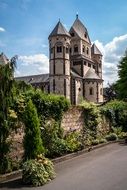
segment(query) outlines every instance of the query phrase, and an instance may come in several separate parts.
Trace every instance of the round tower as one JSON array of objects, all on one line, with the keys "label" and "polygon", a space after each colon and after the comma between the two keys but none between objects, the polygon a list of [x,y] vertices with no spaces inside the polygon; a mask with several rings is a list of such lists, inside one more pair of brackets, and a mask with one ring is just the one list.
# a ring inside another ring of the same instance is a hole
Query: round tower
[{"label": "round tower", "polygon": [[49,78],[50,82],[50,93],[54,93],[56,94],[63,95],[69,99],[70,99],[70,56],[69,52],[70,48],[70,35],[66,30],[60,21],[59,21],[49,36],[49,52],[50,60],[49,64],[50,76]]}]

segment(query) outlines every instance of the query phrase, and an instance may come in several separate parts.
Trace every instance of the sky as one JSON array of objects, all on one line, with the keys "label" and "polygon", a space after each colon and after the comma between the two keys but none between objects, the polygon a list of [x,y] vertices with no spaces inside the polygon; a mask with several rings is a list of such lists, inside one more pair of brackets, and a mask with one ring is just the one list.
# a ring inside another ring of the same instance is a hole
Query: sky
[{"label": "sky", "polygon": [[17,68],[15,72],[15,76],[21,76],[45,73],[49,72],[49,58],[48,36],[55,26],[59,20],[59,18],[68,31],[76,18],[76,14],[78,13],[80,19],[88,30],[91,41],[96,44],[101,51],[103,55],[103,71],[104,85],[106,86],[108,82],[111,83],[117,80],[117,66],[127,47],[127,1],[125,0],[115,1],[117,0],[77,0],[0,0],[0,53],[3,52],[9,58],[13,57],[14,55],[18,55]]}]

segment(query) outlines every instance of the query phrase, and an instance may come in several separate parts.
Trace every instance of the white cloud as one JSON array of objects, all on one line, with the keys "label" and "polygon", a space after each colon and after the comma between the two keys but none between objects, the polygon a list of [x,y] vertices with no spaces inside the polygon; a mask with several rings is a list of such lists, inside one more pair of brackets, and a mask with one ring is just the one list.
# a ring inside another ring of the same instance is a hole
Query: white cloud
[{"label": "white cloud", "polygon": [[5,32],[5,29],[2,27],[0,27],[0,32]]},{"label": "white cloud", "polygon": [[36,74],[49,73],[49,60],[47,56],[43,54],[36,54],[27,56],[26,55],[20,56],[18,58],[18,62],[17,67],[18,69],[16,73],[15,71],[15,75],[18,76],[31,75]]},{"label": "white cloud", "polygon": [[106,44],[105,45],[97,40],[94,42],[100,50],[102,52],[103,56],[103,71],[104,85],[107,85],[108,82],[111,83],[115,82],[117,79],[118,78],[117,73],[117,66],[127,47],[127,34],[121,36],[113,38],[113,40]]}]

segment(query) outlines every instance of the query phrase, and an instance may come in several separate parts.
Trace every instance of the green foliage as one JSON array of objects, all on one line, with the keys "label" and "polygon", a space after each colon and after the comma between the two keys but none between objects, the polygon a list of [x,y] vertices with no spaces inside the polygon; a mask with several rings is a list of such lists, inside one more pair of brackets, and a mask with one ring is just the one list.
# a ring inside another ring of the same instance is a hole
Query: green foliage
[{"label": "green foliage", "polygon": [[47,157],[52,157],[52,158],[54,157],[63,155],[66,151],[66,145],[64,140],[63,139],[63,131],[57,122],[53,120],[51,120],[47,122],[43,127],[41,131],[42,131],[41,134],[43,143],[46,151],[45,153]]},{"label": "green foliage", "polygon": [[125,55],[124,55],[119,63],[118,68],[118,73],[119,79],[116,84],[116,88],[118,95],[119,98],[125,100],[126,102],[127,98],[127,89],[126,91],[127,85],[127,51],[126,49]]},{"label": "green foliage", "polygon": [[94,146],[99,144],[100,143],[98,139],[94,139],[92,142],[92,146],[93,144]]},{"label": "green foliage", "polygon": [[24,116],[25,131],[24,142],[24,158],[25,160],[29,159],[33,159],[37,157],[36,156],[44,151],[43,145],[42,144],[40,128],[40,122],[38,118],[37,112],[35,107],[31,100],[30,99],[26,106]]},{"label": "green foliage", "polygon": [[80,150],[81,150],[82,146],[82,139],[81,132],[75,131],[73,132],[71,132],[66,135],[65,139],[67,147],[68,152],[74,152]]},{"label": "green foliage", "polygon": [[117,140],[118,137],[117,136],[115,133],[111,133],[105,137],[107,141],[113,141]]},{"label": "green foliage", "polygon": [[84,140],[84,146],[90,145],[92,140],[95,139],[96,139],[98,131],[98,125],[100,122],[101,121],[100,112],[99,108],[93,103],[88,102],[84,101],[80,106],[83,108],[84,112],[84,124],[85,122],[82,134],[84,139],[83,142]]},{"label": "green foliage", "polygon": [[118,134],[118,139],[126,139],[127,137],[127,133],[125,132],[120,132],[122,133]]},{"label": "green foliage", "polygon": [[117,136],[121,134],[122,132],[122,127],[112,127],[113,134],[114,132]]},{"label": "green foliage", "polygon": [[9,135],[13,128],[14,121],[10,115],[9,110],[10,112],[10,108],[13,104],[13,91],[14,79],[13,74],[14,76],[14,70],[16,63],[16,57],[13,57],[8,63],[4,65],[0,64],[0,162],[1,160],[0,167],[0,173],[5,173],[9,171],[10,171],[11,162],[9,157],[8,154],[10,150],[10,145],[11,143],[8,139]]},{"label": "green foliage", "polygon": [[103,138],[99,139],[99,142],[100,144],[108,142],[107,141],[107,140]]},{"label": "green foliage", "polygon": [[103,114],[109,119],[111,127],[113,126],[114,127],[123,127],[121,128],[125,131],[127,131],[127,103],[123,101],[115,100],[109,102],[108,103],[100,108],[102,114]]},{"label": "green foliage", "polygon": [[56,121],[60,121],[62,117],[63,112],[67,111],[68,107],[69,109],[70,104],[68,100],[63,96],[54,95],[52,94],[46,94],[41,92],[43,91],[37,90],[32,96],[31,98],[37,109],[37,111],[39,115],[40,116],[44,118],[42,119],[50,119],[52,118],[56,120]]},{"label": "green foliage", "polygon": [[43,185],[51,180],[55,178],[55,173],[53,163],[48,159],[41,155],[40,155],[34,160],[30,160],[26,161],[23,165],[23,173],[22,178],[24,183],[27,184],[35,186],[39,186]]}]

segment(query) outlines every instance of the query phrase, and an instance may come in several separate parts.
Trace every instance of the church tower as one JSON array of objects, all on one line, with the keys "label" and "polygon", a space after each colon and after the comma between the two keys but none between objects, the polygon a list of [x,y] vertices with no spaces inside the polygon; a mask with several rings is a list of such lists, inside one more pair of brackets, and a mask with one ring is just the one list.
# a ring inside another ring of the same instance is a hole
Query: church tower
[{"label": "church tower", "polygon": [[49,62],[50,78],[49,76],[50,93],[56,93],[54,94],[64,95],[66,98],[70,99],[70,50],[69,52],[70,46],[71,35],[67,32],[65,28],[60,21],[59,21],[49,36],[49,46],[50,64]]},{"label": "church tower", "polygon": [[102,79],[102,54],[95,44],[93,44],[91,50],[91,55],[92,59],[96,64],[95,70],[99,77]]}]

